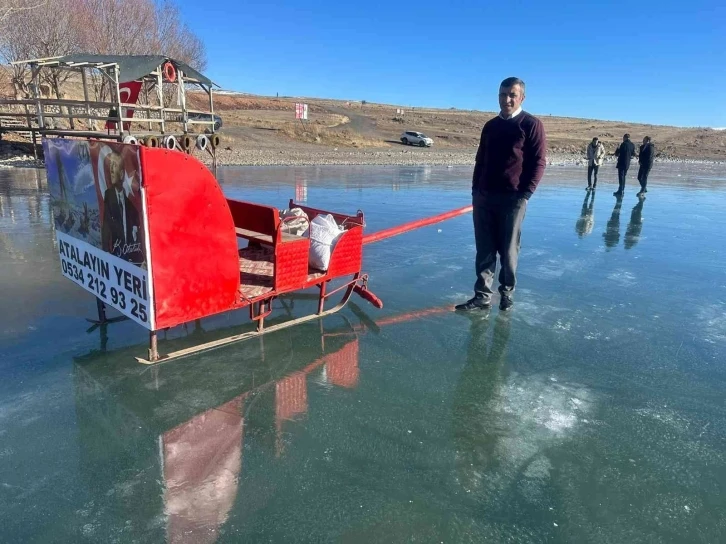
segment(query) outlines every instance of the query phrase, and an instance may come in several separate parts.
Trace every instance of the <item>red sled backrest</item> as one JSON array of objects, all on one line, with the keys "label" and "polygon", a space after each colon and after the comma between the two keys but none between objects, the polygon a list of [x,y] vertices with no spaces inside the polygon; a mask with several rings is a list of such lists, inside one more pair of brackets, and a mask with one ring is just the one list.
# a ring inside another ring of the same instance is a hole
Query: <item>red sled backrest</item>
[{"label": "red sled backrest", "polygon": [[240,282],[240,271],[234,222],[225,197],[218,183],[207,167],[195,158],[177,151],[140,147],[143,177],[146,196],[147,221],[150,246],[150,271],[153,278],[153,294],[157,329],[162,329],[231,309],[237,301]]},{"label": "red sled backrest", "polygon": [[232,215],[235,227],[257,232],[263,234],[272,236],[274,241],[280,221],[279,211],[273,207],[242,201],[231,199],[227,199],[227,204]]}]

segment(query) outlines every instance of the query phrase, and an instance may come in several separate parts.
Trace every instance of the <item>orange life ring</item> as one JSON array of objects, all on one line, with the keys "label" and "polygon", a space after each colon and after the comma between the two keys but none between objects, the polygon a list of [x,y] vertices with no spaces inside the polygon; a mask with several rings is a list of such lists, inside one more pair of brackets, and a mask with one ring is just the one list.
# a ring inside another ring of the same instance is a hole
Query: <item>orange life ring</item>
[{"label": "orange life ring", "polygon": [[173,83],[176,79],[176,70],[171,62],[166,62],[163,66],[163,73],[166,80]]}]

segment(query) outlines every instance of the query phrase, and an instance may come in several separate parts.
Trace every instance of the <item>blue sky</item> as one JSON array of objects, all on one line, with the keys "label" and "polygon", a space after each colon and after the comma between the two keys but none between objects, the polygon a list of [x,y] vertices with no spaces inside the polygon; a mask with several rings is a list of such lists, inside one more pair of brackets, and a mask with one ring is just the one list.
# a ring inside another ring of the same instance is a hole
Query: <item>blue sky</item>
[{"label": "blue sky", "polygon": [[686,126],[726,127],[726,3],[718,1],[599,1],[519,2],[455,1],[380,2],[286,1],[180,0],[183,19],[206,42],[208,57],[207,74],[225,89],[268,95],[339,98],[410,106],[455,107],[464,109],[497,110],[497,86],[503,78],[515,74],[527,83],[526,109],[532,113]]}]

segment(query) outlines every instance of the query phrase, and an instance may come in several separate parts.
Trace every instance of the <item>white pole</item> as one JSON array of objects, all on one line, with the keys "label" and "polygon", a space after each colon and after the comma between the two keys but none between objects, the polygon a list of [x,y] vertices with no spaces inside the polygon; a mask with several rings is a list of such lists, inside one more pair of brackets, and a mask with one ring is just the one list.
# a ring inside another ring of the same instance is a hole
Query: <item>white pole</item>
[{"label": "white pole", "polygon": [[161,129],[161,134],[165,134],[165,115],[164,111],[163,90],[163,80],[162,76],[161,67],[158,67],[156,72],[157,78],[157,92],[159,103],[160,109],[160,115],[161,123],[160,121]]},{"label": "white pole", "polygon": [[188,115],[186,107],[186,101],[184,85],[183,78],[183,72],[180,68],[178,71],[178,77],[179,93],[181,104],[182,113],[183,129],[184,134],[188,134]]},{"label": "white pole", "polygon": [[113,68],[114,72],[114,79],[116,91],[117,109],[118,122],[117,129],[119,131],[119,135],[122,136],[124,131],[123,129],[121,103],[120,89],[119,76],[119,68],[117,63]]}]

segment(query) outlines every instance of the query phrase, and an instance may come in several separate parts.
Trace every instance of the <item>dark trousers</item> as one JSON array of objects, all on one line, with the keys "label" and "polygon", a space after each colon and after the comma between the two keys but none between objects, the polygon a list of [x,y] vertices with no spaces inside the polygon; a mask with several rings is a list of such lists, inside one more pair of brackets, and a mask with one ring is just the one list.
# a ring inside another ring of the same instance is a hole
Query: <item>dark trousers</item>
[{"label": "dark trousers", "polygon": [[641,189],[644,193],[647,189],[647,179],[649,174],[650,168],[644,165],[641,165],[638,172],[638,180],[641,186]]},{"label": "dark trousers", "polygon": [[625,187],[625,183],[628,170],[628,168],[618,168],[618,173],[619,187],[618,192],[622,194],[624,193]]},{"label": "dark trousers", "polygon": [[473,197],[473,214],[476,248],[476,259],[475,264],[477,279],[475,285],[475,294],[489,300],[493,294],[492,287],[497,261],[497,253],[500,258],[499,293],[511,295],[514,290],[516,282],[516,272],[521,239],[521,227],[526,213],[527,199],[517,197],[516,193],[475,193]]},{"label": "dark trousers", "polygon": [[[589,165],[588,168],[588,187],[595,187],[597,183],[597,178],[599,167],[599,165]],[[592,183],[592,175],[594,172],[594,183]]]}]

